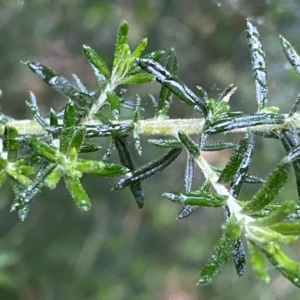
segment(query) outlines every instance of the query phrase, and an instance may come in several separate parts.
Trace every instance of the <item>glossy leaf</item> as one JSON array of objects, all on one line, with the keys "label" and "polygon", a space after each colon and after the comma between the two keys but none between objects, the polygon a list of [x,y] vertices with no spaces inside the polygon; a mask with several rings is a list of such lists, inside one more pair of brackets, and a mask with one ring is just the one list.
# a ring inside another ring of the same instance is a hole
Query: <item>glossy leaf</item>
[{"label": "glossy leaf", "polygon": [[202,269],[200,277],[198,281],[198,284],[206,285],[211,283],[214,279],[221,271],[225,264],[228,260],[230,256],[235,243],[235,239],[230,237],[228,237],[223,233],[214,250],[212,255],[203,269]]},{"label": "glossy leaf", "polygon": [[51,87],[57,91],[59,93],[68,99],[69,98],[71,97],[76,93],[80,91],[72,85],[67,79],[55,73],[54,71],[39,63],[31,62],[27,62],[28,67],[41,79]]},{"label": "glossy leaf", "polygon": [[40,114],[36,99],[36,98],[33,92],[30,92],[30,102],[26,102],[27,105],[37,122],[45,129],[48,129],[46,128],[50,126],[49,125],[46,121]]},{"label": "glossy leaf", "polygon": [[232,254],[233,259],[236,270],[237,273],[239,277],[243,275],[245,271],[246,259],[246,255],[245,251],[244,246],[240,237],[238,237],[235,242],[234,247],[231,254]]},{"label": "glossy leaf", "polygon": [[76,74],[72,74],[72,76],[76,84],[76,85],[80,91],[81,92],[85,94],[89,94],[88,90],[87,89],[83,83],[80,79]]},{"label": "glossy leaf", "polygon": [[235,130],[241,128],[247,128],[256,126],[261,125],[267,125],[282,124],[286,121],[284,115],[278,114],[274,114],[261,113],[257,114],[244,115],[235,117],[228,117],[219,120],[210,124],[206,127],[204,132],[208,134],[224,133],[228,131]]},{"label": "glossy leaf", "polygon": [[182,150],[183,149],[177,148],[173,149],[171,149],[168,153],[159,159],[151,162],[145,165],[133,172],[128,173],[115,184],[114,189],[121,189],[138,181],[140,181],[152,176],[156,174],[165,168],[169,165],[178,157]]},{"label": "glossy leaf", "polygon": [[[218,180],[219,183],[227,183],[231,181],[236,177],[236,178],[241,176],[240,172],[239,172],[241,168],[245,168],[248,169],[250,163],[252,151],[253,151],[253,137],[249,132],[239,143],[237,147],[235,148],[233,153],[230,158],[229,161],[224,168]],[[244,170],[243,173],[245,174],[248,170]]]},{"label": "glossy leaf", "polygon": [[259,110],[263,109],[266,105],[268,101],[267,73],[266,69],[265,54],[259,39],[259,34],[257,29],[248,19],[246,22],[246,34],[250,50],[252,68],[254,75],[256,95],[257,104]]},{"label": "glossy leaf", "polygon": [[44,181],[45,179],[54,168],[56,166],[53,164],[43,165],[42,167],[37,174],[31,183],[27,185],[24,189],[17,193],[16,197],[13,201],[13,203],[11,207],[11,211],[15,211],[16,210],[18,211],[18,215],[21,220],[24,221],[27,216],[29,210],[28,206],[29,204],[32,200],[44,187]]},{"label": "glossy leaf", "polygon": [[195,159],[196,159],[200,156],[200,152],[199,148],[192,139],[183,132],[179,131],[178,134],[178,136],[180,140],[183,144],[191,156]]},{"label": "glossy leaf", "polygon": [[124,123],[126,124],[112,124],[106,125],[108,124],[98,125],[87,125],[86,128],[87,129],[86,133],[86,137],[102,137],[116,135],[126,135],[132,132],[134,128],[134,126],[132,123],[128,124]]},{"label": "glossy leaf", "polygon": [[[115,143],[117,149],[121,164],[127,168],[132,172],[136,169],[135,166],[134,162],[132,158],[125,138],[116,136],[114,139]],[[144,197],[140,181],[136,181],[136,182],[130,185],[131,194],[132,193],[139,208],[142,208],[144,203]]]},{"label": "glossy leaf", "polygon": [[227,196],[222,196],[212,192],[206,191],[204,191],[200,189],[200,190],[188,192],[169,192],[163,193],[163,196],[167,198],[169,200],[175,203],[177,203],[185,205],[204,206],[211,207],[219,207],[224,206],[225,203],[227,199]]},{"label": "glossy leaf", "polygon": [[[300,103],[300,94],[298,94],[298,95],[295,102],[294,103],[288,115],[290,117],[294,115],[297,110],[298,112],[298,110]],[[299,66],[300,68],[300,65]]]},{"label": "glossy leaf", "polygon": [[[156,117],[162,116],[166,116],[172,100],[172,95],[170,89],[164,86],[162,86],[160,91],[158,104],[156,108]],[[173,48],[168,54],[166,66],[166,70],[171,74],[172,78],[177,78],[178,72],[178,66],[176,54]]]},{"label": "glossy leaf", "polygon": [[251,201],[248,201],[245,205],[242,210],[243,213],[251,213],[262,209],[273,200],[278,194],[281,188],[283,187],[287,180],[289,165],[281,163],[276,166],[276,167],[270,174],[266,181],[254,196]]},{"label": "glossy leaf", "polygon": [[226,142],[216,142],[218,143],[209,144],[205,144],[201,149],[201,151],[218,151],[230,148],[232,148],[236,145],[234,143]]},{"label": "glossy leaf", "polygon": [[136,59],[141,68],[148,72],[156,77],[156,80],[167,88],[184,102],[198,111],[205,116],[207,115],[207,107],[205,103],[191,91],[188,87],[181,83],[177,81],[171,73],[166,70],[159,64],[149,59]]},{"label": "glossy leaf", "polygon": [[180,141],[173,139],[172,140],[168,139],[148,139],[148,142],[158,147],[165,148],[180,148],[182,147],[182,143]]},{"label": "glossy leaf", "polygon": [[290,43],[282,36],[280,36],[280,41],[283,48],[283,50],[288,60],[292,66],[295,71],[299,74],[300,74],[300,57]]}]

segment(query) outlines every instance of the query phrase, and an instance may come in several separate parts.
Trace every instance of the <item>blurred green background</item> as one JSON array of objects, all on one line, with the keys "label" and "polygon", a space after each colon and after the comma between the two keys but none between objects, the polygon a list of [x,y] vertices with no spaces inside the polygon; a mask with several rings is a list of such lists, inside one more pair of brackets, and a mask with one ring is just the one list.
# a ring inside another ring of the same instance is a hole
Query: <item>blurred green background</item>
[{"label": "blurred green background", "polygon": [[[79,211],[62,185],[54,191],[43,191],[32,204],[29,216],[25,222],[19,221],[15,213],[9,213],[12,194],[7,187],[1,192],[0,211],[0,300],[58,300],[62,299],[83,300],[118,300],[137,299],[141,300],[252,299],[299,299],[300,291],[269,266],[273,281],[267,286],[255,278],[249,266],[243,278],[238,278],[231,262],[226,266],[224,271],[211,286],[195,286],[199,273],[220,235],[220,225],[223,221],[223,210],[199,209],[189,218],[179,221],[175,220],[179,207],[160,197],[163,191],[180,189],[183,185],[185,158],[183,153],[181,158],[160,174],[143,183],[146,198],[145,208],[140,212],[127,190],[115,192],[110,191],[115,180],[86,177],[82,180],[92,200],[92,209],[86,213]],[[50,107],[59,108],[64,100],[37,78],[21,61],[34,60],[47,65],[68,78],[75,72],[90,89],[96,89],[97,85],[89,66],[82,54],[82,45],[87,44],[95,48],[109,65],[112,59],[116,33],[119,23],[125,19],[130,25],[129,41],[133,47],[143,37],[149,37],[148,51],[174,48],[178,56],[181,80],[192,88],[201,84],[213,98],[230,82],[238,86],[238,90],[231,100],[232,108],[255,113],[255,94],[248,48],[244,32],[245,19],[249,18],[258,26],[265,51],[269,68],[270,105],[279,106],[282,112],[288,112],[299,91],[299,79],[289,66],[280,47],[278,35],[282,33],[299,51],[300,3],[295,0],[278,1],[268,0],[223,0],[219,1],[175,0],[109,0],[0,0],[0,87],[3,92],[0,105],[3,112],[19,119],[30,117],[25,105],[29,89],[36,93],[42,112],[47,113]],[[272,169],[283,154],[281,147],[278,143],[257,138],[257,151],[254,155],[252,173],[263,177]],[[132,99],[138,92],[142,98],[143,105],[149,109],[143,117],[154,117],[149,94],[157,95],[160,86],[155,83],[147,86],[130,87],[127,96]],[[140,165],[162,154],[143,139],[144,156],[136,159]],[[171,109],[171,117],[182,118],[196,116],[194,112],[177,102]],[[230,153],[225,151],[220,155],[211,154],[208,159],[215,160],[217,165],[223,165]],[[294,186],[291,180],[283,193],[285,197],[295,198]],[[300,260],[299,244],[289,251],[293,258]],[[254,187],[246,187],[243,191],[243,197],[254,191]],[[201,174],[196,174],[195,187],[202,181]],[[232,140],[238,140],[233,136],[227,136]]]}]

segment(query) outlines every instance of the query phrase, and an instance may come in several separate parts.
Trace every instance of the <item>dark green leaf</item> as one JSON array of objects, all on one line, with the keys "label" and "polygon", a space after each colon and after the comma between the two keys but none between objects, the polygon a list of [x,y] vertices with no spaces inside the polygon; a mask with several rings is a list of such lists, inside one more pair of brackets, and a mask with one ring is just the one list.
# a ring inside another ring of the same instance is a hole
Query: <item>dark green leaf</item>
[{"label": "dark green leaf", "polygon": [[55,164],[47,164],[49,165],[42,166],[33,181],[22,190],[21,191],[17,193],[16,197],[13,201],[13,203],[11,207],[11,211],[13,211],[17,210],[18,212],[19,217],[23,222],[27,216],[29,210],[28,206],[29,204],[32,200],[44,187],[44,180],[55,167]]},{"label": "dark green leaf", "polygon": [[151,162],[145,165],[133,172],[128,173],[115,184],[114,189],[121,189],[138,181],[140,181],[152,176],[156,174],[165,168],[169,165],[178,157],[182,150],[183,149],[177,148],[173,149],[171,149],[168,153],[159,159]]},{"label": "dark green leaf", "polygon": [[244,167],[247,169],[243,171],[243,175],[244,174],[246,173],[249,166],[253,149],[254,144],[253,139],[253,135],[249,133],[239,142],[239,143],[237,147],[234,150],[234,151],[225,167],[222,172],[218,180],[219,183],[227,183],[231,181],[236,177],[240,177],[241,175],[240,169]]},{"label": "dark green leaf", "polygon": [[296,99],[295,103],[293,105],[291,110],[290,111],[288,115],[289,117],[293,116],[298,109],[300,104],[300,94],[299,94]]},{"label": "dark green leaf", "polygon": [[124,124],[112,124],[106,125],[108,124],[98,125],[87,125],[86,127],[87,131],[86,133],[86,137],[100,137],[116,135],[126,135],[132,132],[135,126],[131,123],[125,124],[127,123]]},{"label": "dark green leaf", "polygon": [[266,69],[265,54],[259,39],[259,34],[257,29],[248,19],[246,22],[246,34],[248,42],[250,49],[252,69],[254,74],[256,94],[257,105],[259,110],[263,109],[266,105],[268,101],[267,73]]},{"label": "dark green leaf", "polygon": [[148,142],[158,147],[165,148],[180,148],[182,147],[182,143],[180,141],[173,139],[174,140],[160,139],[149,139]]},{"label": "dark green leaf", "polygon": [[28,67],[40,78],[51,87],[57,91],[59,93],[68,99],[68,98],[72,97],[75,93],[79,92],[68,80],[61,76],[57,74],[52,70],[46,67],[39,63],[31,62],[27,62]]},{"label": "dark green leaf", "polygon": [[[171,92],[167,87],[163,86],[162,86],[160,91],[158,104],[156,108],[156,117],[162,116],[166,116],[172,100],[172,96]],[[175,80],[177,78],[178,72],[178,66],[176,54],[173,48],[168,54],[167,60],[166,69],[172,76]]]},{"label": "dark green leaf", "polygon": [[204,144],[206,145],[201,148],[201,151],[218,151],[230,148],[232,148],[236,145],[234,143],[226,142],[216,142],[218,143],[208,144]]},{"label": "dark green leaf", "polygon": [[203,269],[202,269],[200,277],[197,284],[201,284],[206,285],[211,283],[214,279],[221,271],[223,267],[228,260],[230,256],[235,243],[235,239],[230,237],[228,237],[224,234],[223,234],[214,250],[212,255]]},{"label": "dark green leaf", "polygon": [[245,128],[252,127],[260,125],[280,124],[284,124],[285,120],[285,116],[280,114],[275,114],[259,113],[257,114],[244,115],[235,117],[227,117],[219,120],[210,124],[206,127],[204,132],[208,134],[212,134],[223,133],[228,131],[235,130],[241,128]]},{"label": "dark green leaf", "polygon": [[179,131],[178,134],[178,136],[180,140],[186,148],[190,155],[195,159],[197,159],[200,155],[200,150],[198,146],[183,132]]},{"label": "dark green leaf", "polygon": [[245,271],[246,259],[246,255],[245,251],[244,246],[240,237],[238,237],[235,242],[234,247],[234,248],[232,251],[232,255],[234,262],[234,263],[238,276],[242,276],[243,275]]},{"label": "dark green leaf", "polygon": [[300,57],[290,43],[282,36],[280,36],[280,41],[283,48],[283,50],[288,60],[294,69],[299,75],[300,73]]},{"label": "dark green leaf", "polygon": [[[117,136],[114,139],[115,143],[119,156],[121,164],[127,168],[132,172],[135,171],[135,166],[129,150],[126,141],[125,137],[121,137]],[[142,208],[144,203],[144,197],[140,181],[137,181],[129,186],[132,193],[139,208]]]},{"label": "dark green leaf", "polygon": [[13,127],[6,125],[4,130],[3,149],[8,154],[7,159],[9,162],[13,162],[17,160],[18,156],[19,149],[19,145],[17,140],[18,134],[17,130]]}]

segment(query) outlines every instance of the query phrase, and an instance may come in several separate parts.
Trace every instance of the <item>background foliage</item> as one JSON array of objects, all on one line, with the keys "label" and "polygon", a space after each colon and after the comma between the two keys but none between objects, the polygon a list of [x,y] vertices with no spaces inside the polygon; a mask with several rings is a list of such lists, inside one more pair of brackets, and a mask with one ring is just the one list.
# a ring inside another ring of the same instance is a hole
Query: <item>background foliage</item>
[{"label": "background foliage", "polygon": [[[91,199],[93,207],[89,212],[83,213],[74,206],[64,187],[50,192],[45,190],[31,206],[31,213],[25,222],[20,222],[15,214],[9,214],[11,193],[2,194],[0,205],[0,299],[43,299],[170,299],[174,300],[213,299],[297,299],[298,290],[274,271],[272,283],[268,286],[256,279],[249,268],[243,278],[238,278],[230,263],[212,286],[195,286],[195,279],[219,237],[223,213],[221,209],[199,209],[188,219],[175,222],[178,207],[161,197],[162,192],[183,184],[182,177],[185,163],[183,157],[169,169],[143,183],[146,198],[145,207],[141,212],[132,200],[129,191],[111,192],[114,180],[106,179],[105,184],[99,185],[99,178],[87,177],[83,180]],[[133,46],[143,37],[149,37],[148,51],[159,49],[168,50],[172,47],[176,50],[179,62],[180,77],[189,86],[201,85],[215,95],[230,82],[238,86],[238,90],[231,100],[232,110],[255,111],[254,88],[248,48],[244,32],[245,17],[249,17],[259,27],[261,39],[266,52],[269,72],[270,105],[275,105],[281,108],[290,107],[297,94],[298,79],[288,65],[280,46],[278,35],[283,34],[296,49],[300,49],[298,34],[299,22],[299,5],[297,1],[201,1],[191,0],[187,1],[129,0],[125,1],[15,0],[2,0],[0,4],[0,86],[3,91],[1,102],[2,111],[17,118],[31,117],[25,105],[29,89],[37,94],[40,108],[46,112],[50,107],[59,108],[62,99],[18,62],[30,60],[39,61],[67,77],[72,73],[79,75],[90,88],[97,86],[89,66],[82,54],[82,44],[89,44],[109,63],[112,59],[116,30],[122,20],[126,18],[131,28],[129,38]],[[270,141],[263,141],[258,145],[262,152],[255,152],[253,159],[257,169],[252,172],[263,177],[271,170],[283,155],[283,151]],[[139,93],[145,106],[152,107],[148,93],[156,94],[160,87],[154,83],[130,91],[132,97]],[[194,113],[178,102],[171,110],[172,117],[191,117]],[[159,150],[143,148],[149,159],[160,156]],[[231,154],[224,151],[224,157],[210,157],[221,165]],[[294,197],[288,185],[285,189],[285,196]],[[297,248],[290,255],[299,260]],[[262,171],[259,167],[263,160],[267,167]],[[251,191],[243,190],[245,196]]]}]

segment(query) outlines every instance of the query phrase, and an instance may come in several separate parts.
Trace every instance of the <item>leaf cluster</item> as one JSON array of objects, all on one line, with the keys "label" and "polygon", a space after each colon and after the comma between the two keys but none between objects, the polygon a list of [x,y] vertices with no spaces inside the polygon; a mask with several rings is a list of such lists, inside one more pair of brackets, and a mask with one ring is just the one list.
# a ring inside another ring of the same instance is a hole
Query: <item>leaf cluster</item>
[{"label": "leaf cluster", "polygon": [[[97,79],[99,88],[97,92],[90,92],[77,76],[73,75],[73,83],[42,64],[35,62],[25,63],[37,76],[66,99],[62,109],[58,111],[51,109],[48,115],[41,116],[35,95],[31,92],[27,105],[36,121],[46,134],[41,135],[31,134],[20,135],[13,125],[15,120],[2,114],[0,119],[3,129],[0,163],[0,187],[7,179],[15,195],[11,209],[17,211],[22,221],[26,218],[31,201],[45,188],[54,189],[60,180],[64,181],[66,188],[78,207],[85,211],[91,208],[91,204],[87,193],[79,181],[85,173],[102,177],[119,176],[112,189],[117,190],[129,187],[138,207],[142,208],[144,204],[142,181],[162,171],[175,161],[184,150],[188,153],[182,190],[164,192],[162,196],[181,206],[177,219],[189,217],[197,207],[224,207],[224,217],[223,232],[209,260],[202,270],[198,282],[200,284],[210,284],[221,271],[225,263],[232,257],[238,276],[244,275],[247,260],[244,243],[248,246],[249,261],[256,275],[267,283],[270,279],[264,264],[267,259],[279,272],[296,286],[300,288],[300,263],[289,258],[280,246],[294,244],[300,236],[299,207],[296,203],[299,199],[276,202],[276,198],[287,181],[290,167],[294,170],[298,195],[300,199],[300,152],[298,124],[296,118],[300,100],[299,95],[293,106],[287,114],[280,113],[276,107],[268,106],[267,71],[264,52],[257,28],[247,19],[246,24],[246,34],[249,46],[256,94],[256,112],[248,114],[238,111],[231,111],[229,102],[236,89],[233,84],[229,84],[216,99],[211,98],[202,86],[197,86],[195,93],[179,79],[177,58],[174,49],[167,54],[165,64],[158,62],[165,52],[157,51],[143,55],[148,39],[142,39],[135,49],[131,52],[127,39],[129,27],[125,21],[119,26],[111,70],[91,46],[83,45],[83,52],[91,66]],[[156,80],[160,85],[160,91],[157,97],[152,96],[154,111],[153,121],[158,126],[171,118],[168,111],[173,102],[180,100],[197,112],[203,121],[203,127],[196,142],[183,130],[172,128],[167,134],[168,138],[158,137],[147,141],[153,146],[165,149],[165,154],[141,166],[136,166],[130,145],[132,143],[137,154],[142,156],[142,149],[139,137],[142,111],[140,96],[133,101],[125,100],[123,85],[144,84]],[[256,135],[275,139],[282,144],[286,154],[265,179],[249,173]],[[201,154],[206,151],[219,151],[232,148],[232,154],[224,168],[220,169],[209,164]],[[280,38],[284,53],[296,72],[300,74],[300,58],[287,39]],[[219,142],[209,143],[210,135],[230,133],[243,130],[244,135],[238,143]],[[83,153],[96,152],[102,147],[104,138],[110,138],[110,144],[101,160],[89,159]],[[249,199],[240,199],[240,192],[244,184],[255,184],[260,186],[257,192]],[[193,189],[195,166],[204,174],[205,182]],[[109,163],[113,150],[119,155],[119,163]],[[131,120],[123,120],[123,110],[132,110]]]}]

